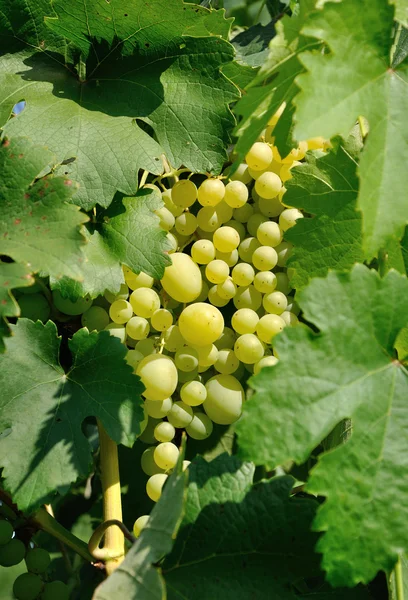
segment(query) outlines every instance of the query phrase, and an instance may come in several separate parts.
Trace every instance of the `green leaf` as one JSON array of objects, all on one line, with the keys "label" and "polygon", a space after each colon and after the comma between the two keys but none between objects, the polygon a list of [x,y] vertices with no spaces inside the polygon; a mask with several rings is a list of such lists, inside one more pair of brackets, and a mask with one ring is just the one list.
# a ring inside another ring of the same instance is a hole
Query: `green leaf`
[{"label": "green leaf", "polygon": [[269,43],[275,34],[275,28],[272,22],[265,26],[258,24],[251,27],[241,32],[232,39],[231,42],[235,49],[236,53],[236,61],[241,64],[253,67],[261,67],[269,55]]},{"label": "green leaf", "polygon": [[[31,32],[34,25],[22,8],[26,1],[16,0],[17,7],[24,13],[24,29],[18,19],[11,26],[15,36],[22,40],[14,54],[5,55],[0,63],[0,102],[9,107],[23,98],[27,103],[25,110],[5,125],[5,132],[15,135],[31,135],[40,143],[46,143],[61,163],[67,161],[56,171],[66,173],[81,184],[74,201],[87,210],[97,203],[107,208],[117,190],[130,197],[137,190],[137,172],[142,168],[158,175],[162,170],[161,153],[165,153],[173,167],[183,165],[195,171],[220,172],[227,155],[225,150],[234,121],[227,105],[237,98],[237,89],[221,72],[219,68],[233,60],[233,47],[224,39],[230,26],[222,11],[214,13],[200,7],[175,0],[169,12],[167,0],[155,0],[147,5],[143,0],[137,0],[130,5],[126,0],[74,0],[68,5],[61,1],[54,2],[53,7],[58,17],[46,20],[53,33],[68,39],[83,54],[67,60],[54,51],[50,52],[46,41],[33,44]],[[34,22],[44,18],[44,6],[32,7]],[[9,2],[2,0],[5,16],[11,20]]]},{"label": "green leaf", "polygon": [[395,344],[395,348],[397,352],[399,362],[406,362],[408,359],[408,328],[406,327],[402,329],[397,337]]},{"label": "green leaf", "polygon": [[175,471],[166,483],[161,498],[155,506],[148,522],[137,541],[129,551],[124,561],[107,580],[98,587],[92,600],[110,600],[114,597],[123,598],[136,598],[140,600],[161,600],[166,597],[165,583],[160,569],[157,565],[164,555],[170,552],[179,526],[183,510],[185,489],[188,473]]},{"label": "green leaf", "polygon": [[140,423],[143,419],[142,401],[140,395],[143,387],[124,359],[126,347],[107,332],[90,333],[85,329],[79,330],[68,343],[70,353],[71,367],[65,372],[60,363],[60,339],[57,335],[56,326],[50,321],[45,325],[20,318],[12,328],[13,336],[6,343],[7,352],[0,357],[0,434],[0,453],[6,487],[21,510],[28,512],[51,500],[57,490],[67,490],[71,483],[89,473],[92,458],[90,446],[81,429],[84,419],[89,416],[99,417],[109,436],[116,442],[131,446],[140,430]]},{"label": "green leaf", "polygon": [[405,167],[405,156],[408,152],[408,125],[405,117],[408,111],[408,64],[406,59],[394,69],[390,67],[394,10],[382,0],[364,0],[356,4],[353,0],[345,0],[339,3],[326,2],[322,10],[311,15],[303,29],[303,34],[325,40],[331,50],[330,54],[306,52],[301,55],[301,60],[308,73],[299,76],[296,81],[301,90],[295,101],[297,105],[295,135],[297,139],[306,139],[318,135],[330,138],[335,134],[347,135],[359,115],[368,118],[370,129],[359,166],[360,188],[357,207],[363,212],[363,244],[366,257],[371,260],[392,239],[400,239],[408,219],[408,205],[405,199],[408,177]]},{"label": "green leaf", "polygon": [[395,19],[401,23],[405,24],[406,26],[408,23],[408,1],[406,0],[391,0],[391,3],[395,5]]},{"label": "green leaf", "polygon": [[358,189],[356,153],[353,138],[348,143],[340,139],[326,156],[317,158],[309,152],[306,156],[306,162],[292,170],[293,178],[286,182],[287,191],[284,197],[285,204],[302,209],[316,217],[300,219],[294,227],[285,233],[285,238],[294,244],[293,253],[287,266],[293,274],[290,282],[296,290],[303,288],[311,278],[326,275],[329,269],[348,270],[356,263],[363,260],[361,233],[361,215],[356,210],[356,201]]},{"label": "green leaf", "polygon": [[305,577],[318,574],[318,558],[312,551],[317,537],[309,530],[317,503],[310,499],[289,497],[293,482],[290,476],[262,482],[252,487],[254,468],[250,463],[241,464],[236,458],[223,455],[209,463],[198,457],[189,468],[189,484],[184,518],[173,551],[162,564],[169,600],[197,597],[197,590],[205,590],[202,597],[214,599],[222,597],[226,599],[269,597],[291,600],[296,597],[290,584]]},{"label": "green leaf", "polygon": [[17,263],[5,263],[0,260],[0,321],[2,324],[0,331],[0,352],[4,352],[5,348],[3,337],[10,335],[10,331],[6,317],[15,317],[20,315],[20,310],[17,302],[11,292],[12,289],[18,287],[26,287],[34,284],[34,279],[31,275],[31,269],[24,265]]},{"label": "green leaf", "polygon": [[82,265],[84,258],[82,251],[85,241],[79,226],[89,220],[77,207],[69,204],[75,187],[71,180],[61,177],[46,176],[36,180],[39,175],[53,160],[52,155],[44,148],[33,144],[24,138],[4,140],[0,148],[0,254],[8,255],[16,261],[26,263],[33,272],[41,271],[57,278],[65,275],[78,280],[82,275]]},{"label": "green leaf", "polygon": [[[401,565],[402,583],[404,596],[408,595],[408,559],[407,555],[403,555],[400,557]],[[395,577],[396,577],[395,571],[389,576],[389,586],[390,600],[401,600],[401,596],[397,589],[396,581]]]},{"label": "green leaf", "polygon": [[318,551],[324,553],[323,566],[332,585],[353,585],[371,580],[379,570],[391,571],[398,554],[408,547],[408,533],[404,524],[408,517],[408,483],[406,464],[408,416],[405,408],[408,391],[408,381],[406,369],[394,359],[394,345],[398,334],[408,321],[408,279],[391,270],[382,280],[376,272],[357,264],[349,274],[329,273],[326,279],[315,279],[298,296],[306,320],[314,324],[321,332],[317,335],[304,326],[285,330],[275,342],[281,361],[274,367],[263,370],[249,381],[256,392],[244,406],[243,418],[236,425],[241,455],[260,464],[279,465],[291,458],[300,464],[342,419],[351,418],[353,430],[350,440],[322,456],[313,471],[306,490],[328,498],[319,510],[314,527],[325,532],[318,545]]}]

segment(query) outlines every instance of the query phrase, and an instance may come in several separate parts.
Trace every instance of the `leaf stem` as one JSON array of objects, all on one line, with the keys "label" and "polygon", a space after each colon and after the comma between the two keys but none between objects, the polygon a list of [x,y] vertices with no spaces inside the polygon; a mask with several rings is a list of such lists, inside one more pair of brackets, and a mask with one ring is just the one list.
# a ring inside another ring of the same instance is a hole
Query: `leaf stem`
[{"label": "leaf stem", "polygon": [[147,178],[149,174],[149,172],[148,170],[144,170],[139,184],[139,188],[142,188],[146,182]]},{"label": "leaf stem", "polygon": [[367,121],[366,120],[363,116],[359,116],[358,118],[358,122],[360,129],[361,135],[363,140],[363,142],[366,137],[368,133]]},{"label": "leaf stem", "polygon": [[[111,439],[106,432],[101,422],[98,419],[98,426],[100,445],[100,461],[101,477],[103,497],[103,518],[104,522],[113,520],[122,522],[122,512],[119,467],[117,445]],[[124,536],[122,530],[117,527],[110,527],[106,529],[103,549],[107,555],[112,558],[106,564],[107,573],[111,574],[122,561],[125,553],[124,540]]]},{"label": "leaf stem", "polygon": [[383,278],[386,274],[388,270],[388,253],[384,250],[380,250],[378,258],[378,271],[381,278]]},{"label": "leaf stem", "polygon": [[395,566],[394,571],[395,582],[396,594],[396,600],[404,600],[404,591],[403,578],[401,558],[399,558],[399,559]]}]

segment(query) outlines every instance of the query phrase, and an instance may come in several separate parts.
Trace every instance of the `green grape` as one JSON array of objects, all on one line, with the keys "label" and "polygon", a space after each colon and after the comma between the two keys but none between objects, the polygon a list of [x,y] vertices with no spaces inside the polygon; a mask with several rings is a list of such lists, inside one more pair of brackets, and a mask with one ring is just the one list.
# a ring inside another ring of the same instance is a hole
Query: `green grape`
[{"label": "green grape", "polygon": [[288,296],[290,297],[287,298],[288,302],[287,308],[286,310],[291,312],[292,313],[296,316],[298,316],[300,312],[300,308],[296,301],[294,301],[293,297]]},{"label": "green grape", "polygon": [[171,255],[172,265],[166,267],[163,277],[161,281],[162,286],[169,296],[180,302],[186,303],[194,301],[200,295],[202,284],[202,279],[200,269],[187,254],[175,252]]},{"label": "green grape", "polygon": [[201,240],[203,239],[197,241],[192,245],[191,250],[191,256],[196,263],[201,264],[207,264],[215,258],[215,248],[213,242],[209,240]]},{"label": "green grape", "polygon": [[290,257],[292,253],[293,246],[290,242],[282,241],[275,249],[278,255],[278,261],[277,263],[279,267],[285,267],[288,259]]},{"label": "green grape", "polygon": [[233,214],[233,208],[226,203],[223,199],[216,207],[216,211],[218,216],[220,220],[223,224],[227,222],[232,218]]},{"label": "green grape", "polygon": [[231,324],[233,328],[238,334],[242,335],[248,333],[254,333],[256,329],[257,324],[259,320],[258,314],[253,310],[249,308],[243,308],[236,311],[233,315],[231,320]]},{"label": "green grape", "polygon": [[174,358],[175,364],[178,369],[185,372],[190,372],[197,368],[199,363],[199,356],[197,350],[188,346],[184,346],[177,351]]},{"label": "green grape", "polygon": [[254,269],[251,264],[245,263],[240,263],[234,267],[231,274],[233,282],[238,286],[246,287],[252,283],[254,279],[255,275]]},{"label": "green grape", "polygon": [[285,232],[289,229],[295,225],[297,220],[303,218],[303,214],[299,210],[295,208],[289,208],[284,210],[283,210],[279,217],[279,226],[282,231]]},{"label": "green grape", "polygon": [[207,283],[203,279],[202,285],[202,289],[200,295],[197,297],[196,302],[204,302],[208,297],[209,287]]},{"label": "green grape", "polygon": [[263,142],[255,142],[250,149],[246,155],[245,160],[249,168],[255,170],[259,171],[265,169],[269,166],[273,159],[273,153],[271,147],[267,144]]},{"label": "green grape", "polygon": [[145,356],[157,353],[156,344],[156,342],[157,338],[153,337],[152,337],[144,339],[138,341],[135,346],[135,350],[136,350]]},{"label": "green grape", "polygon": [[158,419],[164,418],[168,414],[171,409],[173,402],[171,398],[167,398],[162,401],[145,400],[144,404],[145,410],[148,416]]},{"label": "green grape", "polygon": [[[257,233],[260,226],[264,223],[269,223],[270,221],[265,216],[258,212],[256,212],[248,219],[247,226],[248,233],[252,236],[257,237]],[[267,244],[262,244],[265,245],[269,245]]]},{"label": "green grape", "polygon": [[219,337],[214,343],[219,350],[224,349],[232,349],[235,342],[236,336],[234,330],[226,326],[223,331]]},{"label": "green grape", "polygon": [[260,198],[259,203],[259,210],[261,214],[267,217],[272,218],[276,217],[286,208],[282,204],[279,196],[274,197],[276,198],[268,199]]},{"label": "green grape", "polygon": [[246,333],[237,338],[234,347],[234,351],[237,357],[242,363],[249,364],[253,364],[259,361],[263,357],[264,353],[264,346],[261,340],[257,336],[252,333]]},{"label": "green grape", "polygon": [[277,174],[269,171],[267,171],[258,178],[255,183],[255,190],[261,198],[268,199],[272,199],[278,195],[282,188],[282,184],[281,180]]},{"label": "green grape", "polygon": [[203,405],[205,411],[209,417],[214,423],[226,425],[232,424],[241,416],[242,406],[244,399],[244,391],[238,380],[233,375],[223,375],[219,374],[209,379],[206,384],[207,393],[207,397]]},{"label": "green grape", "polygon": [[122,343],[125,343],[126,337],[126,330],[124,324],[109,323],[105,328],[104,330],[109,331],[110,335],[111,335],[118,338]]},{"label": "green grape", "polygon": [[186,404],[190,406],[196,406],[200,405],[205,401],[207,394],[206,388],[200,381],[195,381],[185,382],[180,391],[180,396],[182,401]]},{"label": "green grape", "polygon": [[288,275],[284,272],[280,272],[276,273],[276,291],[279,291],[286,295],[288,295],[290,292],[292,288],[289,282],[289,280]]},{"label": "green grape", "polygon": [[40,574],[46,571],[50,564],[51,560],[50,554],[45,550],[41,548],[33,548],[28,551],[26,555],[25,559],[27,570],[33,573]]},{"label": "green grape", "polygon": [[120,299],[125,300],[127,299],[129,295],[129,291],[128,287],[126,283],[122,283],[118,292],[117,293],[113,293],[108,290],[106,290],[104,294],[104,298],[111,304],[115,301]]},{"label": "green grape", "polygon": [[261,170],[255,170],[250,168],[248,169],[250,176],[251,174],[252,179],[256,181],[260,176],[266,172],[271,170],[270,168],[266,168]]},{"label": "green grape", "polygon": [[279,315],[286,310],[287,306],[287,298],[283,293],[278,291],[273,292],[268,294],[264,296],[263,301],[263,307],[267,313]]},{"label": "green grape", "polygon": [[10,567],[19,564],[24,558],[26,552],[26,548],[23,542],[17,538],[13,538],[6,544],[0,546],[0,565],[6,567]]},{"label": "green grape", "polygon": [[195,183],[188,179],[182,179],[175,183],[171,191],[171,198],[173,202],[176,206],[181,207],[185,209],[193,205],[197,198],[197,189]]},{"label": "green grape", "polygon": [[35,600],[39,595],[43,587],[43,583],[40,577],[33,573],[23,573],[17,577],[13,585],[13,591],[14,597],[18,600]]},{"label": "green grape", "polygon": [[153,354],[145,357],[138,365],[136,373],[141,378],[142,382],[146,389],[143,394],[147,399],[161,401],[171,396],[174,392],[178,383],[177,369],[173,361],[170,357],[159,354]]},{"label": "green grape", "polygon": [[235,266],[239,259],[238,249],[235,249],[230,252],[226,253],[216,250],[216,254],[215,256],[217,260],[221,260],[227,264],[230,268]]},{"label": "green grape", "polygon": [[[144,473],[150,477],[156,474],[163,473],[163,469],[159,468],[155,461],[154,456],[155,446],[151,446],[144,451],[141,457],[141,467]],[[157,441],[154,437],[154,443]]]},{"label": "green grape", "polygon": [[241,240],[245,239],[246,232],[245,227],[243,224],[233,218],[225,223],[225,225],[231,227],[235,229],[239,235]]},{"label": "green grape", "polygon": [[150,330],[150,325],[147,319],[139,316],[133,316],[126,324],[126,334],[135,340],[141,340],[147,338],[149,334]]},{"label": "green grape", "polygon": [[146,486],[146,490],[147,494],[152,501],[156,502],[160,499],[162,492],[163,487],[168,477],[168,475],[164,473],[160,473],[152,476],[148,479]]},{"label": "green grape", "polygon": [[227,300],[231,299],[236,295],[237,291],[237,287],[232,278],[228,277],[223,283],[217,285],[217,292],[220,297]]},{"label": "green grape", "polygon": [[263,342],[267,343],[271,343],[272,338],[283,330],[285,326],[285,322],[279,315],[275,314],[269,314],[262,316],[258,323],[256,330],[258,336]]},{"label": "green grape", "polygon": [[154,435],[156,439],[160,442],[170,442],[174,437],[176,432],[174,426],[167,422],[163,421],[163,422],[157,424],[154,431]]},{"label": "green grape", "polygon": [[154,451],[154,459],[157,465],[161,468],[165,470],[172,469],[177,463],[179,455],[179,451],[177,447],[174,443],[170,442],[162,442],[157,445]]},{"label": "green grape", "polygon": [[280,228],[278,224],[272,221],[266,221],[260,224],[256,232],[257,239],[263,246],[267,246],[276,247],[282,240],[282,233]]},{"label": "green grape", "polygon": [[248,165],[244,163],[241,163],[231,177],[232,182],[233,181],[240,181],[245,184],[246,184],[250,183],[252,179],[248,172]]},{"label": "green grape", "polygon": [[177,237],[172,233],[171,232],[167,232],[166,238],[168,243],[168,247],[166,250],[168,254],[172,254],[172,253],[176,252],[179,244]]},{"label": "green grape", "polygon": [[93,305],[81,315],[81,323],[83,327],[87,327],[90,332],[95,330],[99,331],[103,330],[109,323],[109,316],[106,310],[102,307]]},{"label": "green grape", "polygon": [[175,223],[175,218],[174,216],[167,207],[164,206],[155,210],[154,213],[158,216],[160,221],[159,224],[162,229],[168,232],[174,227]]},{"label": "green grape", "polygon": [[178,321],[181,334],[186,341],[194,346],[205,346],[212,343],[220,337],[224,327],[224,320],[222,314],[217,308],[206,303],[195,303],[185,307],[180,316]]},{"label": "green grape", "polygon": [[0,546],[2,546],[8,543],[12,538],[14,530],[13,527],[9,521],[2,519],[0,521]]},{"label": "green grape", "polygon": [[136,538],[140,537],[141,532],[146,526],[149,520],[150,516],[148,515],[143,515],[136,520],[133,526],[133,532]]},{"label": "green grape", "polygon": [[264,367],[277,365],[276,364],[280,361],[274,356],[264,356],[266,357],[261,358],[258,362],[254,364],[254,369],[253,371],[255,375],[259,373]]},{"label": "green grape", "polygon": [[237,309],[244,308],[250,308],[255,311],[259,309],[262,303],[262,295],[252,284],[247,287],[242,287],[238,288],[237,292],[233,300],[234,305]]},{"label": "green grape", "polygon": [[138,288],[132,292],[129,301],[134,312],[137,316],[145,318],[151,318],[154,312],[160,308],[160,300],[159,296],[155,290],[148,288]]},{"label": "green grape", "polygon": [[232,252],[233,250],[237,248],[240,242],[240,238],[238,233],[234,228],[227,226],[223,226],[214,231],[213,241],[215,248],[221,252],[226,253]]},{"label": "green grape", "polygon": [[219,259],[215,259],[208,263],[205,269],[205,273],[206,277],[211,283],[218,284],[223,283],[229,275],[229,268],[227,263]]},{"label": "green grape", "polygon": [[255,276],[253,284],[254,284],[255,289],[264,294],[268,294],[274,291],[276,287],[277,283],[277,276],[273,272],[269,271],[259,271]]},{"label": "green grape", "polygon": [[157,418],[148,417],[148,421],[146,426],[143,431],[138,437],[139,440],[146,444],[152,445],[156,443],[156,439],[154,436],[154,430],[156,426],[162,420]]},{"label": "green grape", "polygon": [[197,379],[198,373],[198,366],[192,371],[188,372],[182,371],[178,371],[178,378],[179,384],[181,384]]},{"label": "green grape", "polygon": [[162,199],[164,204],[168,210],[176,217],[183,213],[184,208],[175,204],[172,198],[172,189],[167,189],[162,192]]},{"label": "green grape", "polygon": [[240,363],[237,357],[232,349],[223,349],[219,351],[217,360],[214,365],[215,368],[219,373],[229,375],[234,373],[238,368]]},{"label": "green grape", "polygon": [[207,344],[209,345],[197,347],[198,357],[198,363],[199,367],[208,367],[214,365],[218,357],[218,350],[215,344]]},{"label": "green grape", "polygon": [[44,295],[40,293],[35,293],[31,294],[21,295],[18,300],[20,311],[20,316],[35,321],[39,320],[43,322],[47,321],[50,315],[51,310],[48,302]]},{"label": "green grape", "polygon": [[253,252],[252,258],[252,262],[255,268],[261,271],[267,271],[272,269],[276,266],[278,258],[277,251],[276,253],[275,249],[269,246],[261,246]]},{"label": "green grape", "polygon": [[243,206],[239,208],[235,209],[234,208],[233,216],[235,220],[243,224],[248,222],[248,221],[254,213],[254,209],[253,206],[247,203]]},{"label": "green grape", "polygon": [[223,182],[219,179],[207,179],[202,183],[198,189],[198,202],[203,206],[214,206],[223,200],[225,193],[225,186]]},{"label": "green grape", "polygon": [[[136,274],[127,267],[123,265],[123,270],[126,284],[132,291],[140,287],[146,287],[151,288],[154,283],[154,279],[149,275],[143,272]],[[127,292],[125,299],[129,298],[128,297],[128,289]]]},{"label": "green grape", "polygon": [[127,323],[133,315],[133,311],[132,306],[127,300],[122,299],[118,299],[113,302],[110,307],[109,311],[109,315],[112,321],[116,324],[123,324]]},{"label": "green grape", "polygon": [[225,187],[225,193],[224,200],[228,206],[234,209],[241,207],[245,205],[248,199],[248,189],[246,185],[241,181],[236,180],[234,181],[230,181]]},{"label": "green grape", "polygon": [[179,428],[185,428],[191,421],[193,417],[193,411],[191,407],[182,401],[173,402],[173,406],[167,416],[168,420],[174,427]]},{"label": "green grape", "polygon": [[197,216],[197,223],[199,228],[206,233],[210,233],[214,232],[217,228],[221,226],[222,224],[221,214],[214,207],[206,206],[198,211]]},{"label": "green grape", "polygon": [[183,214],[176,218],[175,223],[175,228],[178,233],[184,236],[189,236],[193,234],[196,230],[198,225],[196,216],[189,212],[184,212]]},{"label": "green grape", "polygon": [[258,241],[255,237],[248,237],[241,242],[238,248],[239,257],[240,257],[242,261],[248,263],[252,262],[252,256],[255,250],[260,247],[260,243]]},{"label": "green grape", "polygon": [[164,337],[165,348],[170,352],[175,352],[186,344],[186,341],[181,334],[180,329],[177,325],[173,325],[165,332]]},{"label": "green grape", "polygon": [[88,296],[79,299],[74,302],[66,298],[63,298],[61,294],[58,290],[54,290],[52,293],[53,302],[56,308],[63,313],[68,315],[73,316],[79,315],[83,313],[90,307],[92,303],[92,299]]},{"label": "green grape", "polygon": [[284,321],[287,326],[294,326],[298,324],[299,322],[297,316],[293,313],[289,311],[284,311],[280,316]]},{"label": "green grape", "polygon": [[125,358],[127,363],[133,368],[134,372],[136,372],[137,367],[140,362],[144,357],[142,353],[135,349],[130,349],[127,353]]},{"label": "green grape", "polygon": [[153,314],[151,318],[151,323],[152,327],[158,331],[162,332],[166,331],[170,328],[173,323],[173,317],[172,313],[168,310],[163,308],[158,308]]},{"label": "green grape", "polygon": [[[43,286],[40,281],[36,281],[35,279],[33,284],[28,286],[14,288],[13,292],[17,292],[21,294],[33,294],[38,292],[42,292]],[[47,280],[43,280],[45,284],[47,284]]]},{"label": "green grape", "polygon": [[199,440],[203,440],[209,437],[213,430],[213,423],[209,417],[204,413],[199,412],[194,414],[194,416],[190,424],[186,427],[186,431],[189,436],[194,439]]},{"label": "green grape", "polygon": [[41,596],[41,600],[69,600],[70,593],[68,588],[66,584],[61,581],[58,580],[45,584],[44,589]]},{"label": "green grape", "polygon": [[211,304],[216,307],[221,308],[225,306],[229,303],[229,299],[222,298],[218,293],[218,287],[219,286],[215,285],[209,289],[208,295],[208,299]]}]

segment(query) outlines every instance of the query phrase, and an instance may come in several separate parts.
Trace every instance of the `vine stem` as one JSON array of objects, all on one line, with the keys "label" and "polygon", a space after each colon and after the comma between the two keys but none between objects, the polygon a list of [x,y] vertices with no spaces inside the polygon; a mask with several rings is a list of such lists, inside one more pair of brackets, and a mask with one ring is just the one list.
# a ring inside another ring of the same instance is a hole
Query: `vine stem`
[{"label": "vine stem", "polygon": [[[100,445],[100,464],[103,499],[103,518],[104,522],[112,520],[122,522],[122,511],[119,467],[117,446],[106,432],[102,424],[98,419],[98,426]],[[106,564],[106,571],[110,575],[122,561],[125,553],[124,539],[124,535],[121,529],[115,526],[111,526],[106,529],[105,533],[103,550],[105,554],[106,558],[110,558]]]},{"label": "vine stem", "polygon": [[106,548],[99,548],[99,544],[106,531],[111,527],[116,526],[121,530],[125,538],[129,540],[132,544],[137,540],[129,531],[124,524],[120,521],[114,519],[104,522],[99,525],[92,535],[88,543],[88,548],[91,554],[98,560],[110,560],[119,556],[114,552]]},{"label": "vine stem", "polygon": [[399,558],[399,559],[395,566],[394,571],[395,582],[396,592],[396,600],[404,600],[404,591],[403,578],[401,558]]}]

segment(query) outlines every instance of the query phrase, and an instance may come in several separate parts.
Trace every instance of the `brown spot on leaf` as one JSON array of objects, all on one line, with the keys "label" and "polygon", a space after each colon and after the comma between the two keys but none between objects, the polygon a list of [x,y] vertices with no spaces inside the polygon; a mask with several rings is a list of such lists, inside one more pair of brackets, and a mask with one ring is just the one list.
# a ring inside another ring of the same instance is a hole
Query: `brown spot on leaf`
[{"label": "brown spot on leaf", "polygon": [[10,145],[10,141],[9,139],[5,139],[3,142],[3,147],[8,147]]},{"label": "brown spot on leaf", "polygon": [[43,219],[43,221],[47,220],[47,216],[45,215],[44,214],[41,218],[42,221]]},{"label": "brown spot on leaf", "polygon": [[24,154],[20,153],[18,157],[20,159],[24,157]]},{"label": "brown spot on leaf", "polygon": [[16,218],[14,222],[15,225],[19,225],[21,223],[21,219],[17,218]]},{"label": "brown spot on leaf", "polygon": [[68,179],[64,181],[64,185],[69,186],[73,185],[72,184],[72,180]]}]

